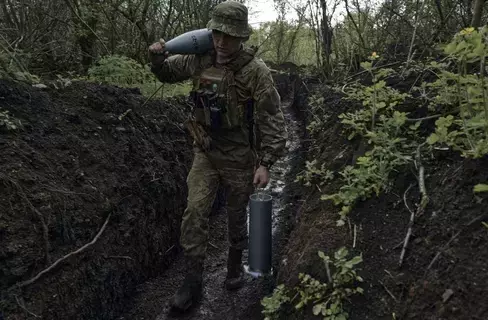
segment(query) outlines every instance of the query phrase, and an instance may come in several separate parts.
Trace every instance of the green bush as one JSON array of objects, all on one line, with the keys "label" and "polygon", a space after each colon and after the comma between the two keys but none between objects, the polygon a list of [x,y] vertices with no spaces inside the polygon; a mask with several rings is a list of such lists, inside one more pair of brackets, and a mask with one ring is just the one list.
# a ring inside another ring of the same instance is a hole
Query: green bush
[{"label": "green bush", "polygon": [[[124,56],[113,55],[103,57],[93,66],[88,71],[87,80],[99,83],[103,83],[125,87],[136,87],[140,89],[142,94],[146,96],[152,96],[155,92],[159,90],[159,96],[161,97],[188,94],[191,88],[189,82],[180,84],[162,85],[147,66],[143,66],[134,60]],[[159,88],[163,86],[161,91]]]},{"label": "green bush", "polygon": [[350,296],[363,293],[363,288],[355,286],[364,280],[357,274],[356,265],[362,262],[362,256],[356,256],[350,259],[347,258],[349,252],[344,246],[335,252],[333,259],[326,255],[321,251],[317,252],[320,258],[328,275],[329,281],[324,283],[307,274],[301,273],[299,275],[300,282],[294,289],[288,289],[283,285],[279,285],[274,291],[272,295],[262,299],[263,311],[266,320],[278,319],[282,307],[288,304],[293,305],[295,310],[303,310],[306,306],[311,305],[313,314],[325,320],[345,320],[349,317],[344,307],[345,302]]},{"label": "green bush", "polygon": [[[488,85],[486,79],[486,59],[488,55],[488,28],[485,26],[478,31],[473,28],[467,28],[456,34],[451,42],[445,46],[444,51],[448,56],[448,63],[441,64],[436,62],[431,63],[431,68],[438,73],[439,79],[430,85],[436,94],[431,103],[431,108],[443,106],[448,115],[439,118],[436,122],[436,130],[428,137],[427,142],[431,145],[447,146],[461,153],[464,157],[479,158],[488,154]],[[457,67],[457,72],[449,71],[450,63]],[[476,66],[476,69],[469,72],[468,67]]]}]

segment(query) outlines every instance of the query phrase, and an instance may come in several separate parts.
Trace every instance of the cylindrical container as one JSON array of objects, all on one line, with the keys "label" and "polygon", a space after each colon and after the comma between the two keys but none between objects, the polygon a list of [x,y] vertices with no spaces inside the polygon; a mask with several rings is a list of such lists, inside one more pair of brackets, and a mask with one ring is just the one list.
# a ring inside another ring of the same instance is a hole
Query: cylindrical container
[{"label": "cylindrical container", "polygon": [[190,31],[180,35],[169,41],[165,43],[165,51],[175,54],[202,54],[210,50],[214,47],[212,34],[212,30],[204,28],[201,29]]},{"label": "cylindrical container", "polygon": [[249,213],[249,252],[248,259],[250,272],[265,274],[270,273],[272,264],[272,198],[270,195],[262,193],[256,193],[251,195],[249,204],[250,208]]}]

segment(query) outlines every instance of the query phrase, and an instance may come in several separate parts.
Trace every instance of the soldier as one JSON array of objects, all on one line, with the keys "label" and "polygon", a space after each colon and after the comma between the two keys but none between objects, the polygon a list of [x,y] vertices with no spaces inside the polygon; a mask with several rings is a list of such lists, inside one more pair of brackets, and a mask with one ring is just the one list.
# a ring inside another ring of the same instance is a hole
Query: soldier
[{"label": "soldier", "polygon": [[190,95],[194,103],[192,116],[186,124],[194,139],[194,160],[187,179],[188,189],[188,203],[182,219],[180,241],[185,253],[186,278],[172,300],[172,307],[185,311],[200,297],[202,289],[202,275],[208,237],[208,217],[220,183],[226,188],[228,223],[228,239],[229,243],[227,269],[227,274],[224,284],[228,290],[240,288],[243,284],[242,253],[248,242],[246,207],[254,186],[265,187],[269,181],[269,168],[286,150],[285,145],[288,136],[278,94],[269,70],[262,60],[255,57],[254,49],[245,48],[243,43],[249,39],[248,10],[243,4],[228,0],[216,6],[207,27],[212,30],[214,49],[203,55],[176,55],[168,57],[164,49],[164,39],[148,47],[151,61],[151,69],[161,82],[172,83],[193,78],[193,89]]}]

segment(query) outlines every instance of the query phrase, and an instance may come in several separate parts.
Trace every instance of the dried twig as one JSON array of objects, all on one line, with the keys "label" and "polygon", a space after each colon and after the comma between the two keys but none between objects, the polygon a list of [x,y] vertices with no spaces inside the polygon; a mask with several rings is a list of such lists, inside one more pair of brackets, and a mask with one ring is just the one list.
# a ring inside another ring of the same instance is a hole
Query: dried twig
[{"label": "dried twig", "polygon": [[416,9],[414,29],[412,35],[410,46],[409,50],[405,67],[401,74],[402,78],[404,73],[405,72],[409,65],[412,59],[412,53],[415,40],[418,27],[419,23],[418,24],[419,17],[420,5],[420,1],[418,0],[416,2]]},{"label": "dried twig", "polygon": [[419,216],[423,214],[429,200],[427,194],[425,184],[424,172],[424,168],[421,164],[419,171],[419,186],[421,194],[421,202],[419,207],[418,208],[417,212],[417,216]]},{"label": "dried twig", "polygon": [[404,240],[401,241],[396,245],[391,249],[394,250],[400,247],[401,247],[404,242]]},{"label": "dried twig", "polygon": [[175,246],[176,245],[172,245],[169,249],[166,250],[165,254],[166,254],[172,250]]},{"label": "dried twig", "polygon": [[158,91],[164,87],[164,83],[163,83],[151,94],[152,95],[148,97],[141,106],[140,108],[143,108],[149,101],[151,99],[155,96]]},{"label": "dried twig", "polygon": [[356,246],[357,232],[357,226],[358,225],[354,224],[354,235],[353,244],[353,248],[357,247]]},{"label": "dried twig", "polygon": [[379,281],[379,282],[390,296],[394,299],[395,302],[398,302],[398,300],[393,294],[386,286],[382,281]]},{"label": "dried twig", "polygon": [[427,120],[435,119],[443,116],[443,114],[436,114],[434,115],[428,116],[421,118],[408,118],[404,121],[409,122],[415,122]]},{"label": "dried twig", "polygon": [[404,203],[409,212],[413,214],[413,212],[410,208],[407,202],[407,195],[409,191],[413,186],[415,184],[411,184],[406,190],[403,197]]},{"label": "dried twig", "polygon": [[25,305],[22,304],[19,300],[16,294],[15,297],[17,303],[24,311],[33,316],[36,318],[41,318],[41,317],[35,314],[26,308]]},{"label": "dried twig", "polygon": [[353,235],[351,223],[349,217],[347,217],[347,220],[349,229],[350,237],[353,237]]},{"label": "dried twig", "polygon": [[105,258],[115,259],[119,259],[134,260],[134,259],[128,256],[122,256],[110,255],[112,256],[108,256]]},{"label": "dried twig", "polygon": [[212,247],[216,249],[219,249],[219,247],[214,244],[213,243],[209,241],[208,244]]},{"label": "dried twig", "polygon": [[428,198],[425,185],[425,180],[424,173],[425,169],[421,162],[420,148],[423,144],[418,146],[416,154],[416,165],[418,166],[419,174],[418,181],[419,179],[419,187],[421,195],[421,201],[415,213],[409,208],[407,203],[406,198],[407,193],[411,186],[407,189],[404,195],[404,201],[407,208],[411,214],[408,226],[408,228],[404,243],[400,257],[399,262],[399,266],[401,267],[403,262],[407,246],[411,236],[414,223],[415,216],[419,216],[423,214],[428,202]]},{"label": "dried twig", "polygon": [[395,279],[391,273],[391,272],[385,269],[383,270],[393,279]]},{"label": "dried twig", "polygon": [[326,271],[329,283],[332,283],[333,281],[331,275],[329,264],[329,261],[325,261],[325,263]]},{"label": "dried twig", "polygon": [[101,235],[104,231],[111,217],[111,212],[107,217],[103,225],[97,234],[93,239],[93,240],[75,251],[71,252],[64,256],[59,259],[47,268],[38,273],[35,277],[20,283],[16,285],[19,287],[23,287],[31,284],[36,281],[45,274],[53,269],[62,262],[70,257],[80,253],[84,251],[97,242]]},{"label": "dried twig", "polygon": [[118,118],[120,122],[128,113],[132,111],[132,109],[128,108],[130,109],[128,109],[120,115],[119,114]]},{"label": "dried twig", "polygon": [[407,196],[408,192],[413,185],[412,183],[407,189],[404,194],[404,201],[405,205],[410,213],[411,213],[406,236],[404,240],[399,262],[399,266],[401,266],[403,262],[404,257],[411,235],[414,222],[415,212],[409,208],[407,201]]}]

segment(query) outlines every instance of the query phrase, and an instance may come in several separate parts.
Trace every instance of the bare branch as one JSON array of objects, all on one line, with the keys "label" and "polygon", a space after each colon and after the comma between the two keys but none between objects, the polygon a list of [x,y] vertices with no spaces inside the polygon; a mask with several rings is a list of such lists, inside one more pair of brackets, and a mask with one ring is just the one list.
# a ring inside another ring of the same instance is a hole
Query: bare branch
[{"label": "bare branch", "polygon": [[72,6],[70,1],[68,0],[64,0],[64,1],[70,9],[73,14],[77,17],[80,22],[85,25],[88,29],[99,41],[105,50],[107,54],[110,54],[110,51],[103,41],[98,35],[88,24],[78,13],[73,6]]}]

